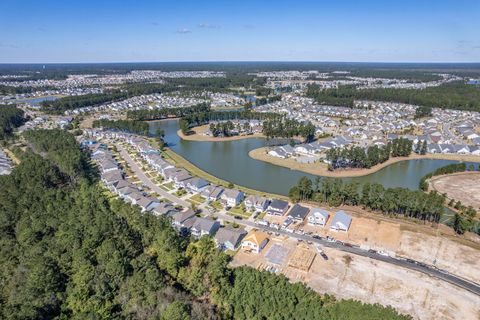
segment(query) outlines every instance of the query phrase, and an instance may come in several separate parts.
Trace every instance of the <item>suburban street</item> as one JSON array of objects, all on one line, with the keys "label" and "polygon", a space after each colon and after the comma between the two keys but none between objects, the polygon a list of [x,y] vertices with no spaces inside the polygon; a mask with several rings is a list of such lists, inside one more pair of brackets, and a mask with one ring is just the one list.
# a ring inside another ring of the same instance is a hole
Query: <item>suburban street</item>
[{"label": "suburban street", "polygon": [[[315,238],[309,235],[289,232],[280,229],[280,230],[267,226],[259,225],[254,222],[252,218],[245,220],[236,219],[226,213],[225,208],[214,213],[220,220],[227,221],[273,233],[281,234],[293,238],[304,241],[308,241],[330,248],[357,255],[400,266],[412,270],[417,271],[450,283],[469,291],[480,296],[480,285],[466,280],[447,272],[410,259],[405,259],[395,258],[377,253],[376,251],[370,251],[362,249],[356,246],[347,245],[338,241],[329,241],[324,238]],[[149,178],[121,145],[115,144],[119,151],[121,156],[128,164],[142,183],[158,194],[174,203],[186,207],[190,207],[190,203],[164,190],[157,185]],[[213,214],[205,207],[204,203],[198,206],[208,214]]]},{"label": "suburban street", "polygon": [[300,240],[307,241],[330,248],[373,259],[392,264],[423,273],[428,275],[450,283],[469,291],[477,295],[480,295],[480,285],[466,280],[442,270],[437,269],[413,260],[400,259],[382,255],[378,253],[365,250],[358,247],[345,245],[344,243],[327,241],[323,237],[322,239],[314,238],[309,235],[288,232],[283,230],[279,230],[266,226],[258,225],[251,221],[235,219],[231,216],[221,213],[216,213],[219,219],[231,222],[235,222],[242,225],[247,226],[269,232],[276,233]]},{"label": "suburban street", "polygon": [[147,177],[143,171],[139,166],[131,157],[125,149],[119,144],[114,144],[120,152],[120,154],[144,185],[145,185],[158,194],[176,204],[181,205],[185,207],[190,207],[190,203],[184,200],[183,200],[176,196],[169,193],[158,186],[152,180]]}]

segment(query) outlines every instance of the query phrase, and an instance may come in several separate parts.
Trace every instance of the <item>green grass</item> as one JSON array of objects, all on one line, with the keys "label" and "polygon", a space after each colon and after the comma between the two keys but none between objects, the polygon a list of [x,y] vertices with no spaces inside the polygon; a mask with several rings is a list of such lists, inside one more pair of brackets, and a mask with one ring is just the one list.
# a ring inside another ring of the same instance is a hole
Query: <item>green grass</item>
[{"label": "green grass", "polygon": [[205,202],[206,199],[199,194],[196,194],[189,198],[189,199],[198,203],[201,204],[204,202]]},{"label": "green grass", "polygon": [[218,201],[212,201],[214,202],[210,202],[209,205],[215,209],[219,210],[223,209],[223,208],[222,204]]},{"label": "green grass", "polygon": [[[220,185],[226,187],[228,186],[229,182],[218,178],[202,170],[171,150],[167,148],[162,154],[166,160],[171,162],[177,167],[183,168],[190,172],[191,175],[197,176],[206,180],[214,184]],[[268,198],[272,198],[286,200],[288,201],[288,197],[284,196],[260,191],[244,187],[238,185],[234,185],[234,189],[235,188],[247,194],[263,196]]]},{"label": "green grass", "polygon": [[233,207],[235,208],[231,208],[227,213],[227,214],[235,216],[240,216],[244,218],[248,218],[252,215],[250,214],[252,213],[244,211],[241,207]]},{"label": "green grass", "polygon": [[169,191],[170,191],[174,189],[175,187],[174,188],[174,184],[173,182],[169,182],[162,185],[162,186],[166,188],[168,192]]},{"label": "green grass", "polygon": [[266,214],[266,212],[264,211],[260,213],[259,214],[257,217],[257,219],[263,219]]},{"label": "green grass", "polygon": [[184,190],[182,189],[175,192],[176,197],[177,196],[180,197],[186,194],[187,192]]}]

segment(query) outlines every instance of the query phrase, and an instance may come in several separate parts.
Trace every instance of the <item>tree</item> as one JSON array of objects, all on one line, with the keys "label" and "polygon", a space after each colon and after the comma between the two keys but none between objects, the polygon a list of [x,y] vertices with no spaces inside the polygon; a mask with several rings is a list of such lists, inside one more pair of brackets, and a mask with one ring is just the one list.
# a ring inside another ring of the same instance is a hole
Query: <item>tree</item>
[{"label": "tree", "polygon": [[179,122],[179,126],[183,134],[187,134],[189,130],[189,124],[187,120],[183,119],[182,118]]},{"label": "tree", "polygon": [[188,305],[187,305],[181,301],[175,301],[168,305],[168,306],[162,315],[162,320],[187,320],[191,319],[190,309]]},{"label": "tree", "polygon": [[464,234],[465,232],[465,225],[464,220],[460,214],[459,213],[455,213],[454,215],[452,224],[453,228],[457,234]]},{"label": "tree", "polygon": [[425,139],[422,144],[422,146],[420,152],[421,155],[425,155],[426,154],[428,150],[427,149],[427,142]]}]

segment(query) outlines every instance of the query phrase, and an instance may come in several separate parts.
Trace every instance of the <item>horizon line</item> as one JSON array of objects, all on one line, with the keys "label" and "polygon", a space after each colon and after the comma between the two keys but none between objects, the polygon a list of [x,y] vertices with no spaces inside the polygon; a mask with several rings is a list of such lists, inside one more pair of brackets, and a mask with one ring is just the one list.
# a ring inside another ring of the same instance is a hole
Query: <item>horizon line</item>
[{"label": "horizon line", "polygon": [[172,63],[325,63],[332,64],[336,63],[341,64],[415,64],[480,64],[480,61],[467,61],[469,62],[461,61],[346,61],[324,60],[180,60],[178,61],[103,61],[81,62],[0,62],[0,65],[53,65],[66,64],[70,65],[81,64],[135,64]]}]

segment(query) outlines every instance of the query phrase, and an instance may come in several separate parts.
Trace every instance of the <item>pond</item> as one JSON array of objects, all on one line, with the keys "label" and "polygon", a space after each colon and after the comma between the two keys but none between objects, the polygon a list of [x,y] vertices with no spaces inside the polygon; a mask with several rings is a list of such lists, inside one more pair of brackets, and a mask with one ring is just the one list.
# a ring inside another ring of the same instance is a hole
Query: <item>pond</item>
[{"label": "pond", "polygon": [[[254,138],[230,141],[212,142],[187,141],[182,139],[176,134],[179,128],[177,120],[164,120],[160,121],[150,122],[150,131],[153,135],[158,128],[165,130],[165,140],[171,149],[201,169],[221,179],[249,188],[283,195],[287,195],[290,188],[303,176],[315,179],[313,175],[264,162],[250,158],[248,154],[251,150],[265,146],[267,141],[262,138]],[[440,167],[459,162],[448,160],[417,159],[395,163],[376,172],[366,176],[350,178],[341,178],[345,181],[356,181],[362,184],[366,182],[379,183],[386,187],[402,187],[417,190],[421,178],[428,173]]]}]

